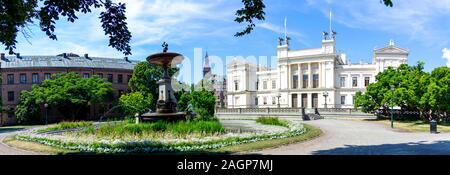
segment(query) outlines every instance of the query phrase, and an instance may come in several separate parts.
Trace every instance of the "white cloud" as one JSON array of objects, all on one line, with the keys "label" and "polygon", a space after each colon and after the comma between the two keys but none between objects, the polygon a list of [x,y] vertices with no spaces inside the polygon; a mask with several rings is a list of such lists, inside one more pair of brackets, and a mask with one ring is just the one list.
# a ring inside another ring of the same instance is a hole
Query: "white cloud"
[{"label": "white cloud", "polygon": [[450,0],[423,0],[419,1],[401,0],[394,1],[394,8],[384,6],[380,1],[372,0],[344,1],[332,0],[307,0],[308,5],[320,9],[327,16],[331,7],[333,10],[333,20],[350,27],[388,32],[393,34],[409,36],[411,40],[421,41],[430,46],[442,46],[450,43],[450,38],[441,36],[448,36],[447,31],[450,26],[447,19],[450,17]]},{"label": "white cloud", "polygon": [[446,63],[447,67],[450,67],[450,50],[447,48],[445,48],[442,50],[443,54],[443,58],[447,60],[447,65]]}]

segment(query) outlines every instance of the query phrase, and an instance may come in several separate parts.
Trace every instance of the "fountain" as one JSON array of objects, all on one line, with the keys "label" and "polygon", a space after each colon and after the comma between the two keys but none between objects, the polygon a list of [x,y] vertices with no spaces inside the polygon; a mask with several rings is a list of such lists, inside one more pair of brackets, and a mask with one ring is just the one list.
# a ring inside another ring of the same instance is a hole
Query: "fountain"
[{"label": "fountain", "polygon": [[174,95],[171,83],[171,78],[169,75],[168,70],[172,65],[176,65],[181,63],[184,58],[181,54],[168,52],[168,45],[165,41],[162,46],[163,46],[163,52],[154,54],[147,57],[147,61],[151,64],[156,65],[163,68],[163,75],[162,79],[158,81],[159,88],[158,92],[158,98],[156,106],[156,113],[147,113],[140,116],[138,120],[145,121],[166,120],[173,121],[185,119],[187,114],[184,112],[178,112],[177,101]]}]

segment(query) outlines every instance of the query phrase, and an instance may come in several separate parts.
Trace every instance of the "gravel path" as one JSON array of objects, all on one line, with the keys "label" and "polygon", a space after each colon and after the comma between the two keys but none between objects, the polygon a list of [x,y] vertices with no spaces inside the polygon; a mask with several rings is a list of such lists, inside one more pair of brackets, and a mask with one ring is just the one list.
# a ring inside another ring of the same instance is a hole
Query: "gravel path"
[{"label": "gravel path", "polygon": [[387,126],[379,123],[373,123],[361,121],[338,120],[326,119],[327,120],[307,121],[306,123],[320,128],[324,133],[321,137],[305,142],[294,144],[273,149],[264,150],[256,153],[263,154],[286,155],[443,155],[450,155],[450,134],[446,134],[442,133],[438,134],[401,132],[392,130]]},{"label": "gravel path", "polygon": [[0,130],[0,155],[40,155],[43,153],[39,153],[23,150],[22,150],[15,148],[9,146],[4,143],[3,142],[3,141],[7,136],[15,134],[18,131],[16,130]]}]

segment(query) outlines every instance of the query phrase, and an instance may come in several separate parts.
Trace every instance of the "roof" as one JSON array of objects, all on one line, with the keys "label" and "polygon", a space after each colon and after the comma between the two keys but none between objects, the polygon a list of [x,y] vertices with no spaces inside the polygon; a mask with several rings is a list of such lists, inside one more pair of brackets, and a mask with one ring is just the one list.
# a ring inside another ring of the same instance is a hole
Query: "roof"
[{"label": "roof", "polygon": [[81,57],[72,54],[68,54],[66,58],[62,55],[56,56],[20,56],[18,59],[17,56],[7,56],[1,60],[1,68],[40,68],[44,67],[63,68],[98,68],[119,69],[123,69],[132,70],[139,61],[135,61],[129,60],[125,58],[120,59],[116,58],[89,57]]},{"label": "roof", "polygon": [[377,54],[408,54],[409,52],[409,50],[407,49],[398,47],[392,44],[388,46],[383,48],[377,49],[376,49],[373,51]]}]

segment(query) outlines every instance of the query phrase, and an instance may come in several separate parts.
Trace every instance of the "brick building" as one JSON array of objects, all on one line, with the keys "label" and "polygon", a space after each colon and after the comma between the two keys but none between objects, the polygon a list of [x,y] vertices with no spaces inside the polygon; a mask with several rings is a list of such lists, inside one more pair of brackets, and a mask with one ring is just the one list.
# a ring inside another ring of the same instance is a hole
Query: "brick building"
[{"label": "brick building", "polygon": [[[14,114],[16,106],[19,102],[20,93],[24,90],[31,90],[32,85],[39,84],[44,80],[51,78],[52,74],[73,72],[77,73],[86,78],[97,75],[112,83],[114,97],[110,98],[106,104],[101,106],[96,104],[91,107],[89,114],[88,119],[96,119],[102,115],[112,107],[111,102],[117,99],[122,93],[129,91],[128,82],[132,75],[134,66],[139,62],[130,60],[126,57],[122,59],[91,57],[87,54],[81,56],[70,53],[65,53],[55,56],[21,56],[19,53],[14,56],[6,56],[1,52],[1,76],[2,74],[1,92],[3,108],[11,112],[3,112],[0,116],[0,126],[5,125],[11,125],[16,123],[16,118]],[[41,113],[43,117],[47,111],[49,123],[50,122],[59,120],[60,114],[57,110],[50,107],[48,111],[42,106]]]}]

